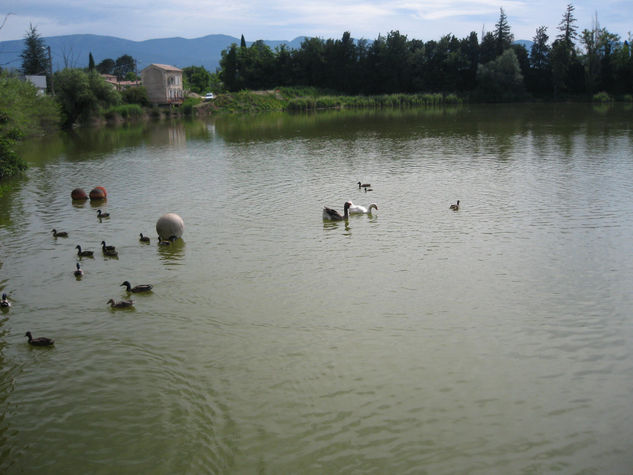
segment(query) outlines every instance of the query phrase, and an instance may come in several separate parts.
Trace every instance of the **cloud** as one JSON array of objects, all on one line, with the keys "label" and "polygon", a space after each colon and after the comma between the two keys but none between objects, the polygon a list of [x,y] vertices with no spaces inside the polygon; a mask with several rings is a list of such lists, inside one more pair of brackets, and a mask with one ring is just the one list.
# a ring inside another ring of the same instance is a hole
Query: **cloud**
[{"label": "cloud", "polygon": [[[2,8],[14,13],[0,32],[0,40],[23,38],[30,24],[34,25],[42,36],[90,33],[140,40],[178,36],[192,38],[213,34],[244,35],[250,42],[259,39],[291,39],[301,35],[338,38],[347,30],[356,38],[374,39],[395,29],[411,38],[426,40],[438,39],[446,33],[465,38],[471,31],[492,30],[499,17],[499,9],[503,7],[515,38],[531,39],[538,26],[547,26],[550,37],[554,37],[568,1],[522,0],[306,0],[273,0],[266,2],[259,0],[236,0],[227,2],[216,0],[136,0],[88,1],[68,0],[62,2],[47,0],[5,0]],[[621,13],[629,9],[623,0],[594,0],[575,7],[578,30],[591,27],[594,14],[598,12],[601,26],[624,37],[630,31],[629,18]]]}]

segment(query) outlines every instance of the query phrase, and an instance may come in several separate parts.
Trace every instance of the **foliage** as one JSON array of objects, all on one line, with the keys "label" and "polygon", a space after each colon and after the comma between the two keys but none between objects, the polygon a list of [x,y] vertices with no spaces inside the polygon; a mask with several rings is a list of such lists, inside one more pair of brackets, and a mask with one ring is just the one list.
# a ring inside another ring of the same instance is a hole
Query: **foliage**
[{"label": "foliage", "polygon": [[144,113],[143,109],[140,105],[136,104],[123,104],[115,106],[109,108],[105,111],[104,116],[108,119],[115,119],[116,117],[120,117],[124,119],[137,119],[143,117]]},{"label": "foliage", "polygon": [[202,66],[191,66],[183,68],[183,80],[185,88],[198,94],[203,94],[211,90],[211,74]]},{"label": "foliage", "polygon": [[509,48],[513,41],[513,36],[505,13],[503,9],[504,8],[500,8],[500,16],[498,21],[495,27],[495,33],[494,33],[496,45],[496,49],[497,55],[501,55],[505,50]]},{"label": "foliage", "polygon": [[593,95],[593,102],[605,103],[612,102],[613,98],[606,92],[602,91]]},{"label": "foliage", "polygon": [[115,61],[110,58],[107,58],[102,61],[96,66],[97,71],[101,74],[113,74],[114,72],[115,65]]},{"label": "foliage", "polygon": [[129,73],[135,73],[136,69],[136,62],[134,58],[127,54],[119,57],[115,62],[113,70],[113,74],[116,75],[119,80],[124,80]]},{"label": "foliage", "polygon": [[[503,7],[493,32],[483,32],[480,38],[474,31],[462,40],[449,34],[438,40],[423,41],[409,38],[397,31],[391,31],[385,36],[379,35],[372,43],[362,39],[354,41],[348,31],[339,39],[306,38],[298,49],[292,50],[282,47],[272,51],[255,42],[250,46],[234,44],[222,52],[220,75],[228,91],[239,91],[244,89],[263,90],[275,87],[296,87],[305,86],[332,90],[351,95],[377,95],[381,94],[454,91],[464,96],[476,90],[475,98],[485,90],[490,100],[508,100],[508,97],[525,98],[524,92],[539,97],[570,98],[586,98],[586,92],[594,92],[598,89],[621,95],[633,92],[633,56],[630,51],[633,38],[623,42],[604,29],[597,30],[597,47],[582,55],[575,42],[578,37],[574,6],[568,4],[558,27],[558,35],[550,45],[546,27],[537,28],[531,52],[513,43],[513,36]],[[513,49],[524,81],[523,88],[506,91],[480,84],[477,72],[502,56],[509,49]],[[492,98],[493,89],[504,93],[498,98]]]},{"label": "foliage", "polygon": [[15,175],[26,168],[26,164],[15,152],[13,147],[22,139],[36,135],[40,135],[57,127],[59,123],[59,111],[56,104],[50,97],[38,95],[37,90],[31,83],[10,76],[5,73],[0,73],[0,178]]},{"label": "foliage", "polygon": [[509,49],[496,59],[485,65],[479,65],[477,76],[479,86],[477,93],[481,99],[489,101],[508,101],[515,100],[522,97],[524,92],[523,87],[523,79],[518,61],[514,50]]},{"label": "foliage", "polygon": [[146,88],[143,86],[138,86],[136,87],[131,87],[124,89],[121,93],[121,97],[123,102],[127,104],[137,104],[141,106],[149,106],[149,101]]},{"label": "foliage", "polygon": [[95,71],[87,73],[78,69],[65,69],[55,74],[56,98],[61,107],[64,119],[63,123],[65,127],[71,127],[77,122],[87,122],[92,118],[112,106],[120,104],[121,99],[119,93],[106,83],[100,75]]},{"label": "foliage", "polygon": [[22,72],[26,75],[46,75],[49,71],[50,65],[44,41],[37,32],[36,28],[31,25],[24,39],[25,43],[25,48],[21,54],[22,62]]}]

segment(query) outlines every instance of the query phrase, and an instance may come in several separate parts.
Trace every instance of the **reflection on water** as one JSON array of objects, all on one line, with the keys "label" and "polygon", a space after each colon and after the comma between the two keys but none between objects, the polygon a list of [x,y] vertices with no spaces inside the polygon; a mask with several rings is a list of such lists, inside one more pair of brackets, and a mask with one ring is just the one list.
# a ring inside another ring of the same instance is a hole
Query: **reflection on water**
[{"label": "reflection on water", "polygon": [[[362,473],[369,472],[492,473],[550,472],[627,473],[633,465],[631,451],[632,331],[633,217],[628,205],[633,196],[632,126],[630,112],[617,105],[596,111],[591,105],[464,106],[449,109],[329,112],[321,114],[230,116],[194,121],[131,125],[117,129],[83,130],[27,145],[28,177],[11,183],[0,198],[0,287],[15,305],[0,317],[0,469],[3,473],[84,471],[98,473],[150,471],[160,473]],[[155,221],[166,212],[177,212],[185,222],[184,238],[164,247],[155,239]],[[376,201],[380,211],[339,222],[322,221],[323,205],[340,209],[347,199],[363,205]],[[105,302],[129,297],[120,282],[152,283],[152,293],[134,295],[135,311],[112,311]],[[70,190],[106,186],[107,202],[73,204]],[[57,340],[53,352],[30,348],[22,335],[28,330]],[[100,241],[117,246],[118,260],[102,256]],[[96,251],[93,259],[78,259],[75,245]],[[70,238],[54,240],[51,228],[68,230]],[[77,281],[71,271],[79,260],[85,275]],[[373,183],[371,194],[358,190],[357,181]],[[97,220],[95,208],[111,213],[110,219]],[[152,237],[149,245],[139,241],[139,233]],[[460,211],[448,210],[459,198]]]}]

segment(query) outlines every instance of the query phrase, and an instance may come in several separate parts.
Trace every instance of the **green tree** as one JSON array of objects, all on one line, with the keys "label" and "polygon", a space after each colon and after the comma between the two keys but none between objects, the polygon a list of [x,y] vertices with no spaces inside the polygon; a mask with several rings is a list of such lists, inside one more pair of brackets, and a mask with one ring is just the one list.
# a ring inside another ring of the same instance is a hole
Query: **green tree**
[{"label": "green tree", "polygon": [[95,68],[95,64],[93,56],[91,52],[89,54],[89,62],[88,69],[89,71],[93,71]]},{"label": "green tree", "polygon": [[46,75],[49,71],[49,63],[46,46],[44,41],[40,36],[34,26],[32,24],[24,38],[25,44],[25,48],[21,54],[22,62],[22,72],[26,75]]},{"label": "green tree", "polygon": [[0,179],[17,174],[26,168],[26,164],[15,151],[15,147],[19,141],[32,136],[41,135],[58,127],[60,119],[60,113],[57,105],[51,97],[39,95],[35,87],[29,82],[20,80],[5,73],[0,73]]},{"label": "green tree", "polygon": [[234,42],[229,48],[222,51],[221,54],[220,64],[221,68],[221,78],[228,91],[239,91],[242,87],[237,58],[237,46]]},{"label": "green tree", "polygon": [[247,47],[245,39],[243,33],[241,36],[240,44],[240,48],[245,48]]},{"label": "green tree", "polygon": [[211,90],[211,74],[202,66],[191,66],[183,68],[183,80],[186,87],[188,89],[195,93],[202,94]]},{"label": "green tree", "polygon": [[96,70],[101,74],[114,74],[114,69],[116,64],[114,60],[110,58],[107,58],[102,61],[96,66]]},{"label": "green tree", "polygon": [[138,86],[134,87],[125,88],[121,93],[121,97],[123,102],[127,104],[137,104],[143,106],[150,106],[146,88],[142,86]]},{"label": "green tree", "polygon": [[115,65],[113,70],[113,74],[115,74],[119,80],[124,80],[129,72],[135,72],[136,68],[136,62],[132,56],[126,54],[121,56],[116,60]]},{"label": "green tree", "polygon": [[504,102],[519,99],[524,95],[524,85],[519,63],[515,53],[512,49],[507,49],[501,56],[485,65],[479,65],[477,74],[478,88],[477,92],[482,99],[494,102]]},{"label": "green tree", "polygon": [[497,56],[501,55],[504,51],[510,47],[514,39],[505,13],[503,9],[504,8],[500,8],[500,14],[499,19],[495,26],[495,31],[494,35],[496,47],[496,52]]},{"label": "green tree", "polygon": [[56,94],[56,99],[59,103],[62,111],[64,126],[69,127],[78,122],[87,122],[99,114],[103,110],[120,103],[120,95],[95,71],[87,73],[78,69],[65,69],[55,74]]},{"label": "green tree", "polygon": [[552,78],[550,57],[551,53],[551,49],[548,44],[549,37],[547,34],[547,27],[541,25],[536,31],[531,49],[529,58],[530,62],[530,72],[526,79],[528,89],[532,92],[539,94],[548,93],[552,91]]},{"label": "green tree", "polygon": [[480,46],[479,60],[481,64],[486,64],[494,60],[498,56],[497,51],[497,41],[495,35],[490,32],[486,32],[483,36]]},{"label": "green tree", "polygon": [[577,21],[573,13],[575,8],[572,4],[568,4],[561,20],[558,28],[560,32],[557,38],[564,42],[565,46],[569,49],[573,49],[574,40],[577,36],[577,29],[576,25],[575,25]]}]

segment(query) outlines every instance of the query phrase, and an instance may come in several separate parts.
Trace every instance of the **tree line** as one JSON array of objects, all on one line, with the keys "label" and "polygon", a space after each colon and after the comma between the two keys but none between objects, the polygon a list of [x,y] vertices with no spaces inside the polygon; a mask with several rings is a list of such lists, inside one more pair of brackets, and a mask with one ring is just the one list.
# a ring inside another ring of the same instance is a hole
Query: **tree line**
[{"label": "tree line", "polygon": [[233,44],[222,52],[219,74],[225,88],[230,91],[246,89],[268,89],[280,86],[311,86],[353,95],[430,92],[457,92],[476,99],[489,100],[517,100],[527,96],[559,98],[571,95],[592,94],[600,90],[615,95],[633,94],[633,58],[631,54],[631,33],[627,41],[601,27],[595,17],[592,28],[579,33],[573,5],[568,4],[558,27],[558,34],[551,43],[546,26],[537,27],[530,51],[515,42],[503,7],[493,31],[484,33],[480,41],[475,31],[460,40],[450,33],[435,41],[409,39],[398,31],[393,31],[370,42],[363,39],[355,41],[347,31],[338,39],[306,38],[299,49],[292,50],[282,46],[273,50],[260,40],[247,47],[242,35],[241,45]]}]

